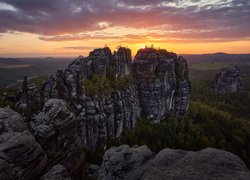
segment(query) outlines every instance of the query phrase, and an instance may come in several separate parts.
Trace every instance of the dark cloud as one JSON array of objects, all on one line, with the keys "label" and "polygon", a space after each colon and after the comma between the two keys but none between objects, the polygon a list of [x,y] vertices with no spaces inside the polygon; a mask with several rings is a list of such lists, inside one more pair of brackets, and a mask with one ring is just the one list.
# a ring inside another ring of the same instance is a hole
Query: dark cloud
[{"label": "dark cloud", "polygon": [[[211,3],[204,4],[205,1],[197,0],[102,0],[21,0],[0,0],[0,4],[5,3],[13,7],[12,10],[0,9],[0,32],[14,31],[35,33],[41,35],[39,39],[49,41],[57,41],[85,39],[97,39],[104,38],[111,39],[119,38],[122,40],[127,37],[106,36],[102,34],[98,35],[78,34],[82,33],[99,31],[108,27],[122,26],[127,27],[169,30],[164,33],[157,35],[163,37],[189,39],[203,40],[210,39],[222,39],[226,40],[249,39],[250,35],[250,25],[249,21],[250,17],[250,0],[220,0],[210,0]],[[103,26],[100,22],[108,22],[107,26]]]}]

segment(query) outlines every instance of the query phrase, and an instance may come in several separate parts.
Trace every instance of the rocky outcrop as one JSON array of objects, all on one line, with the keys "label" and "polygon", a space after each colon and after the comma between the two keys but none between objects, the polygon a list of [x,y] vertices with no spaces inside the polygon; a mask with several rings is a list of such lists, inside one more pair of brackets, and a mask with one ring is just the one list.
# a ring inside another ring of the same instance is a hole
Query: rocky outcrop
[{"label": "rocky outcrop", "polygon": [[98,174],[98,179],[102,180],[123,179],[128,179],[132,180],[145,179],[159,180],[168,179],[236,179],[244,179],[246,180],[250,178],[250,172],[240,158],[233,154],[225,151],[211,148],[204,149],[196,152],[190,151],[167,149],[162,150],[156,156],[145,146],[135,147],[129,148],[126,144],[119,147],[113,147],[106,151],[103,157],[103,161],[101,166],[94,174]]},{"label": "rocky outcrop", "polygon": [[41,112],[36,116],[33,119],[30,123],[30,126],[33,133],[37,140],[41,145],[46,153],[48,157],[48,165],[49,167],[58,163],[62,164],[71,174],[75,173],[83,163],[84,159],[83,145],[78,134],[77,123],[75,119],[75,115],[70,111],[65,101],[60,99],[49,99],[45,104],[42,112]]},{"label": "rocky outcrop", "polygon": [[121,90],[116,90],[113,96],[107,94],[101,98],[95,97],[86,97],[85,102],[82,106],[80,113],[77,117],[80,132],[83,142],[89,147],[93,149],[105,147],[108,140],[108,138],[112,138],[120,136],[124,128],[131,128],[135,127],[137,120],[140,116],[140,112],[139,99],[138,94],[136,90],[136,86],[133,84],[128,84],[125,89]]},{"label": "rocky outcrop", "polygon": [[[139,179],[146,167],[145,164],[146,164],[151,161],[151,160],[154,155],[154,153],[149,150],[146,146],[135,147],[131,148],[127,145],[123,145],[119,147],[116,147],[118,148],[113,147],[106,151],[103,157],[103,161],[101,167],[98,171],[98,179],[110,179],[108,180],[117,179]],[[135,173],[130,173],[133,171]]]},{"label": "rocky outcrop", "polygon": [[117,76],[120,77],[127,75],[129,75],[131,73],[132,65],[132,61],[131,50],[127,48],[121,47],[120,47],[117,52],[114,53],[115,63],[116,66],[115,67]]},{"label": "rocky outcrop", "polygon": [[60,98],[71,102],[71,110],[75,113],[78,124],[78,129],[82,142],[90,148],[95,149],[98,147],[105,147],[108,137],[119,137],[124,127],[130,128],[135,127],[136,122],[140,115],[139,98],[136,85],[133,83],[129,83],[123,88],[117,88],[112,95],[105,93],[102,98],[92,96],[88,96],[85,92],[85,88],[83,84],[84,80],[90,79],[93,74],[97,74],[106,77],[112,76],[114,72],[115,77],[123,77],[130,74],[132,66],[131,52],[130,49],[121,47],[113,56],[109,48],[97,49],[91,52],[87,58],[80,56],[68,66],[68,68],[64,71],[59,71],[55,74],[50,75],[44,83],[42,91],[42,98],[44,102],[51,98]]},{"label": "rocky outcrop", "polygon": [[215,90],[220,94],[228,94],[237,92],[243,87],[241,79],[239,72],[239,68],[237,67],[231,67],[224,69],[216,74],[215,79],[215,83],[214,81],[215,86]]},{"label": "rocky outcrop", "polygon": [[40,145],[35,139],[33,135],[29,132],[28,128],[19,114],[8,108],[0,108],[0,179],[8,180],[9,179],[35,179],[40,176],[43,171],[45,170],[47,162],[47,156]]},{"label": "rocky outcrop", "polygon": [[16,93],[15,98],[15,109],[20,113],[23,115],[25,115],[30,112],[31,112],[34,106],[36,106],[38,110],[40,108],[41,100],[40,92],[36,85],[32,84],[28,84],[28,78],[26,77],[25,76],[21,87],[19,87]]},{"label": "rocky outcrop", "polygon": [[133,63],[133,71],[136,77],[137,83],[140,99],[140,103],[142,110],[143,115],[155,122],[158,122],[164,118],[168,114],[173,113],[177,115],[182,115],[186,112],[188,105],[191,86],[190,82],[188,79],[188,66],[186,60],[181,57],[177,57],[177,55],[173,53],[168,52],[165,50],[157,50],[152,48],[148,48],[139,50],[137,54]]},{"label": "rocky outcrop", "polygon": [[[191,85],[188,76],[188,66],[186,60],[176,55],[165,50],[158,50],[151,48],[140,49],[132,63],[131,50],[127,48],[120,47],[113,55],[109,47],[92,50],[87,58],[80,56],[76,59],[64,70],[58,70],[57,73],[49,75],[45,81],[41,90],[41,105],[53,98],[63,99],[70,104],[70,111],[75,114],[77,125],[77,131],[83,144],[93,149],[100,148],[105,148],[108,138],[119,137],[124,128],[134,128],[138,118],[145,117],[149,120],[156,123],[159,122],[169,114],[180,116],[184,114],[188,108]],[[106,86],[98,89],[95,94],[90,92],[95,90],[95,80],[99,78],[106,78]],[[26,97],[27,81],[24,81],[21,97]],[[86,81],[90,82],[88,85]]]},{"label": "rocky outcrop", "polygon": [[42,111],[29,122],[25,122],[23,117],[9,108],[0,108],[0,179],[38,179],[47,169],[47,172],[42,179],[51,179],[59,177],[66,179],[70,179],[70,176],[74,177],[81,169],[84,162],[84,155],[83,144],[78,134],[77,121],[75,120],[75,116],[69,109],[65,101],[60,99],[51,99],[46,102]]}]

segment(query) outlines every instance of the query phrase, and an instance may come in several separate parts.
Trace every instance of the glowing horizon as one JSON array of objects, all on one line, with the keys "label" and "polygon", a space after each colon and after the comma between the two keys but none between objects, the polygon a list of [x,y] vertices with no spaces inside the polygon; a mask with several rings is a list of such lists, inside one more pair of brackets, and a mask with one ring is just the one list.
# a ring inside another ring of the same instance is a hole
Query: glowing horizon
[{"label": "glowing horizon", "polygon": [[179,54],[199,54],[221,52],[233,54],[245,54],[250,53],[250,23],[248,23],[250,16],[250,2],[246,0],[189,0],[185,1],[181,0],[172,0],[170,1],[158,0],[153,1],[149,0],[108,0],[101,2],[94,0],[72,0],[56,1],[38,0],[34,1],[28,0],[22,3],[18,0],[0,0],[0,57],[28,57],[49,56],[56,57],[75,56],[80,55],[87,56],[89,52],[96,48],[104,47],[106,43],[114,52],[116,47],[122,45],[131,49],[133,56],[142,47],[153,44],[156,48],[160,47]]}]

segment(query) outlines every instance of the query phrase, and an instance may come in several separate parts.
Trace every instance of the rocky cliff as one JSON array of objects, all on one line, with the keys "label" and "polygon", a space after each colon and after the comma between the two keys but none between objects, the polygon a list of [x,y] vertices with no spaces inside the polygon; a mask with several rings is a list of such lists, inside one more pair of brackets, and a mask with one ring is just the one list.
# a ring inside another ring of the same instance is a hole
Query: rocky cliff
[{"label": "rocky cliff", "polygon": [[226,68],[217,73],[215,77],[215,90],[220,94],[227,94],[234,93],[238,91],[243,87],[241,79],[239,72],[239,68],[237,67],[229,67],[227,68]]},{"label": "rocky cliff", "polygon": [[15,179],[34,179],[40,176],[45,169],[48,161],[47,155],[43,150],[41,146],[36,140],[32,133],[28,130],[28,126],[24,122],[20,115],[9,108],[0,108],[0,179],[10,180]]},{"label": "rocky cliff", "polygon": [[17,179],[37,179],[45,173],[42,179],[47,179],[52,176],[68,176],[68,177],[77,175],[84,162],[84,157],[83,144],[77,132],[77,122],[73,113],[69,111],[68,106],[64,100],[58,99],[51,99],[46,102],[42,111],[29,122],[25,123],[23,118],[20,115],[9,108],[0,108],[0,179],[8,180]]},{"label": "rocky cliff", "polygon": [[183,115],[186,111],[188,106],[189,96],[191,86],[188,77],[188,66],[186,60],[181,57],[177,57],[177,55],[173,53],[170,53],[165,50],[157,50],[152,48],[148,48],[139,50],[137,54],[133,63],[133,71],[135,75],[140,100],[140,104],[142,109],[142,114],[152,121],[158,122],[168,114],[172,113],[176,115]]},{"label": "rocky cliff", "polygon": [[154,180],[175,179],[206,179],[240,179],[245,180],[250,179],[250,172],[240,158],[231,153],[221,150],[210,148],[204,149],[196,152],[183,150],[163,149],[156,155],[146,146],[135,146],[131,148],[127,145],[123,145],[118,147],[113,147],[106,151],[103,157],[102,165],[98,169],[98,166],[91,166],[90,168],[92,173],[90,176],[96,175],[99,180],[114,180],[127,179],[131,180],[148,179]]},{"label": "rocky cliff", "polygon": [[[49,75],[45,81],[40,92],[40,97],[36,99],[37,94],[34,87],[34,93],[30,90],[26,78],[22,88],[18,90],[16,104],[17,110],[24,112],[23,109],[28,108],[39,101],[43,106],[50,98],[65,99],[70,105],[70,109],[74,114],[77,121],[78,133],[83,144],[93,149],[105,147],[108,138],[119,137],[124,128],[134,128],[138,118],[144,117],[151,121],[156,123],[161,121],[166,115],[173,114],[177,116],[183,115],[188,108],[191,85],[188,76],[188,66],[186,60],[181,57],[162,49],[158,50],[151,48],[140,49],[137,53],[133,62],[131,56],[131,49],[120,47],[113,55],[110,48],[106,47],[101,49],[96,49],[89,54],[86,58],[80,56],[69,65],[67,69],[63,70],[58,70],[57,73]],[[47,114],[41,113],[36,117],[43,118]],[[33,96],[27,94],[33,94]]]}]

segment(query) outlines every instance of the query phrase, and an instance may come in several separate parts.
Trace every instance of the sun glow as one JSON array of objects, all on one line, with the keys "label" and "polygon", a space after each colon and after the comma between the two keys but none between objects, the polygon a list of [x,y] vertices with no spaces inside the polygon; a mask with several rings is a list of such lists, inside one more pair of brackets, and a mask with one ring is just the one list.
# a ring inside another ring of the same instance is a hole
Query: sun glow
[{"label": "sun glow", "polygon": [[233,53],[245,53],[250,52],[250,41],[219,42],[203,43],[204,42],[194,43],[191,42],[187,43],[171,43],[167,41],[158,43],[154,42],[146,41],[142,38],[135,40],[121,40],[123,41],[98,38],[100,39],[91,39],[67,41],[47,41],[39,40],[37,35],[33,34],[25,33],[8,33],[1,37],[0,54],[2,56],[10,56],[14,57],[25,56],[71,56],[76,57],[74,56],[82,55],[87,56],[91,50],[95,49],[93,48],[104,47],[106,43],[114,52],[117,46],[121,45],[122,46],[131,48],[133,57],[138,50],[145,47],[145,46],[149,47],[152,45],[156,48],[162,48],[175,52],[179,54],[195,54],[220,52]]}]

